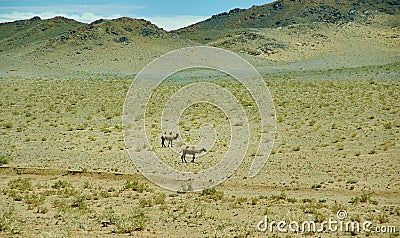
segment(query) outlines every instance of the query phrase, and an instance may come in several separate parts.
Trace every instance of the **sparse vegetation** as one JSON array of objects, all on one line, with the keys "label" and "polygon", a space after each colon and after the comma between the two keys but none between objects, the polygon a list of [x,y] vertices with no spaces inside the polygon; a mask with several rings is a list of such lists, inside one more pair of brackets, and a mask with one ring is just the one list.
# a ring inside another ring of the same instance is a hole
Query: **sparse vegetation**
[{"label": "sparse vegetation", "polygon": [[9,129],[13,128],[13,123],[9,122],[5,122],[2,124],[2,128],[3,127],[7,129]]},{"label": "sparse vegetation", "polygon": [[161,205],[165,204],[166,195],[163,193],[159,193],[155,195],[154,196],[154,203],[157,205],[161,204]]},{"label": "sparse vegetation", "polygon": [[[399,140],[398,99],[400,90],[398,52],[398,11],[387,2],[350,4],[346,2],[327,1],[323,3],[288,1],[277,1],[267,7],[255,6],[248,11],[237,9],[215,16],[200,27],[195,26],[168,33],[145,21],[126,18],[96,21],[89,26],[62,18],[42,20],[36,18],[2,25],[0,95],[0,167],[0,237],[11,237],[58,237],[131,235],[135,237],[154,236],[233,237],[280,236],[276,234],[258,233],[255,227],[267,214],[270,219],[322,222],[335,217],[338,211],[345,210],[351,221],[370,220],[377,224],[399,226],[397,201],[399,176],[398,169]],[[125,96],[136,73],[151,60],[174,49],[197,44],[196,40],[209,45],[231,50],[243,56],[258,69],[270,89],[276,112],[267,115],[277,121],[276,133],[271,155],[260,173],[253,178],[248,177],[248,168],[256,155],[267,155],[257,148],[261,134],[273,131],[275,125],[257,125],[261,118],[252,97],[257,95],[224,72],[199,73],[195,70],[180,71],[164,80],[153,93],[146,108],[146,119],[139,115],[131,119],[144,121],[149,145],[138,145],[132,149],[138,152],[155,152],[164,163],[180,171],[198,173],[217,165],[231,148],[230,123],[235,127],[247,126],[245,122],[233,122],[222,105],[204,102],[192,104],[179,115],[178,130],[180,141],[176,141],[176,146],[202,143],[205,123],[216,131],[213,147],[193,163],[181,164],[179,154],[168,148],[160,148],[160,137],[164,132],[160,119],[172,96],[191,83],[202,82],[215,84],[229,91],[243,107],[248,121],[250,136],[248,149],[242,164],[225,182],[196,194],[189,185],[171,193],[155,186],[138,174],[126,151],[122,120]],[[342,235],[373,236],[373,233],[342,233]],[[296,10],[293,14],[286,13],[294,6]],[[225,26],[213,29],[216,23]],[[316,236],[312,231],[303,235]]]},{"label": "sparse vegetation", "polygon": [[261,198],[256,197],[254,198],[252,198],[251,203],[253,205],[257,205],[257,204],[260,199]]},{"label": "sparse vegetation", "polygon": [[41,211],[40,206],[44,204],[45,203],[45,199],[46,197],[44,195],[35,193],[30,193],[26,195],[25,194],[24,200],[28,205],[29,203],[28,210],[30,210],[36,208],[37,208],[37,212],[39,212]]},{"label": "sparse vegetation", "polygon": [[151,198],[147,199],[148,198],[140,198],[139,201],[139,206],[143,208],[146,207],[152,207],[153,205],[153,200]]},{"label": "sparse vegetation", "polygon": [[70,188],[71,186],[72,185],[68,182],[63,180],[58,180],[52,187],[52,188],[59,189]]},{"label": "sparse vegetation", "polygon": [[2,155],[0,155],[0,166],[5,165],[3,164],[8,164],[10,161],[11,160],[7,157]]},{"label": "sparse vegetation", "polygon": [[31,180],[24,178],[17,178],[19,179],[11,180],[8,184],[8,186],[10,189],[14,189],[22,191],[22,192],[29,191],[33,190],[33,186]]},{"label": "sparse vegetation", "polygon": [[132,233],[136,231],[140,231],[145,230],[146,226],[147,218],[143,210],[139,209],[135,209],[128,214],[115,215],[112,220],[112,224],[113,222],[116,226],[116,228],[114,231],[117,233]]},{"label": "sparse vegetation", "polygon": [[213,187],[214,188],[205,189],[202,191],[200,195],[204,197],[206,197],[212,199],[216,201],[221,200],[224,198],[224,193],[222,191],[218,191]]},{"label": "sparse vegetation", "polygon": [[10,208],[0,211],[0,232],[7,232],[16,233],[17,231],[15,216],[14,217],[15,212],[13,207],[10,207]]},{"label": "sparse vegetation", "polygon": [[285,200],[286,200],[287,196],[285,193],[282,193],[278,195],[272,195],[270,196],[270,200],[274,201]]},{"label": "sparse vegetation", "polygon": [[137,181],[126,181],[125,185],[123,186],[122,190],[130,190],[137,191],[137,192],[141,193],[145,191],[150,192],[152,191],[147,184],[140,182],[136,180]]},{"label": "sparse vegetation", "polygon": [[376,201],[371,199],[371,195],[367,193],[362,193],[360,196],[352,197],[349,202],[349,203],[353,204],[364,203],[369,203],[375,205],[377,205],[377,203]]}]

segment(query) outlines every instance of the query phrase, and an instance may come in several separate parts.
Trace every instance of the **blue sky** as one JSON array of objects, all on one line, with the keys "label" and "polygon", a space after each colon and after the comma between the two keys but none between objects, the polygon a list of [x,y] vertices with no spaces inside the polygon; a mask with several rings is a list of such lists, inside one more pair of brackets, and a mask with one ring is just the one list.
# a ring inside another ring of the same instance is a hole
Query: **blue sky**
[{"label": "blue sky", "polygon": [[23,19],[27,19],[35,16],[39,16],[44,19],[51,18],[55,16],[63,16],[77,20],[77,21],[89,23],[100,18],[108,19],[126,16],[134,18],[144,18],[167,30],[177,29],[208,18],[212,15],[230,10],[237,7],[242,8],[248,8],[254,5],[260,5],[274,1],[272,0],[205,0],[201,1],[179,0],[135,0],[131,1],[125,0],[114,1],[96,0],[97,1],[90,0],[76,1],[78,0],[64,1],[36,0],[0,0],[0,22],[6,22]]}]

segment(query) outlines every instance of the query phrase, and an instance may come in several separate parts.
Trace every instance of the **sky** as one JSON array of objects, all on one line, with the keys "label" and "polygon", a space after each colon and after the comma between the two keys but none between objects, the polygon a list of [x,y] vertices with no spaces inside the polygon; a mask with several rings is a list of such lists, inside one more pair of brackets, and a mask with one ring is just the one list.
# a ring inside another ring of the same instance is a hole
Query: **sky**
[{"label": "sky", "polygon": [[46,19],[56,16],[62,16],[82,22],[89,23],[99,19],[112,19],[125,16],[135,18],[142,18],[150,21],[158,26],[168,30],[177,29],[206,19],[215,14],[228,11],[234,8],[248,8],[254,5],[260,5],[272,2],[274,0],[203,0],[199,1],[181,0],[120,0],[116,1],[96,0],[79,0],[62,1],[40,0],[0,0],[0,22],[10,22],[15,20],[28,19],[37,16]]}]

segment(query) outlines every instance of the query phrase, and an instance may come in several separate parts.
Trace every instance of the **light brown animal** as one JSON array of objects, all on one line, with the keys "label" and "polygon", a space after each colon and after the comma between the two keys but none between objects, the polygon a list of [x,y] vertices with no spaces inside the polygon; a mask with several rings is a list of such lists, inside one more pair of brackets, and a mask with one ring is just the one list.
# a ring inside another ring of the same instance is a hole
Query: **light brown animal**
[{"label": "light brown animal", "polygon": [[193,146],[183,146],[182,149],[182,154],[181,159],[183,164],[183,162],[187,163],[186,158],[186,154],[190,154],[193,155],[192,161],[191,162],[195,163],[195,154],[202,153],[202,152],[206,152],[206,150],[205,148],[197,149]]}]

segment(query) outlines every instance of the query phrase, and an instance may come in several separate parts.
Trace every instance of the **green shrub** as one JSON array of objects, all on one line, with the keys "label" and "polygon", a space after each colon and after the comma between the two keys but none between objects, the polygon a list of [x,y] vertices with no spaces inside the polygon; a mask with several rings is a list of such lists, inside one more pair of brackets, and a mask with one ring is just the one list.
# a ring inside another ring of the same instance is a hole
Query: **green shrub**
[{"label": "green shrub", "polygon": [[0,157],[0,166],[5,165],[3,164],[8,164],[10,161],[11,160],[7,157],[2,155]]},{"label": "green shrub", "polygon": [[332,212],[336,214],[338,211],[343,210],[347,210],[346,207],[341,204],[340,204],[335,201],[335,203],[331,206],[331,210],[334,211]]},{"label": "green shrub", "polygon": [[254,205],[256,205],[260,199],[259,197],[255,197],[253,198],[252,199],[251,204]]},{"label": "green shrub", "polygon": [[87,189],[91,189],[93,186],[91,182],[87,180],[84,182],[83,188]]},{"label": "green shrub", "polygon": [[45,200],[45,196],[38,194],[34,193],[32,194],[27,194],[24,199],[27,204],[31,204],[37,207],[38,206],[44,204]]},{"label": "green shrub", "polygon": [[364,193],[360,195],[360,197],[359,201],[362,203],[368,202],[370,197],[370,196],[371,195],[367,194]]},{"label": "green shrub", "polygon": [[309,122],[309,126],[314,126],[315,125],[317,121],[313,119],[310,121]]},{"label": "green shrub", "polygon": [[241,204],[239,205],[246,203],[247,202],[247,198],[245,197],[239,197],[238,198],[237,197],[235,201],[236,203],[237,204]]},{"label": "green shrub", "polygon": [[71,204],[71,207],[75,207],[81,210],[86,210],[89,206],[86,201],[86,198],[82,196],[77,196],[79,197],[74,198]]},{"label": "green shrub", "polygon": [[146,207],[151,207],[153,206],[153,202],[152,199],[140,198],[139,201],[139,206],[143,208]]},{"label": "green shrub", "polygon": [[165,204],[165,200],[166,196],[164,193],[159,193],[158,195],[157,193],[154,197],[154,201],[156,205],[161,204]]},{"label": "green shrub", "polygon": [[224,196],[224,193],[222,191],[218,191],[214,188],[208,188],[210,189],[206,189],[202,190],[201,196],[204,196],[212,199],[216,201],[218,200],[222,200]]},{"label": "green shrub", "polygon": [[141,231],[145,229],[145,224],[146,226],[147,219],[142,209],[135,209],[129,214],[123,214],[119,216],[115,215],[112,218],[111,222],[116,225],[116,230],[115,228],[114,232],[119,233],[131,233],[135,231]]},{"label": "green shrub", "polygon": [[63,188],[67,188],[71,187],[71,184],[68,182],[63,180],[59,180],[51,187],[57,189]]},{"label": "green shrub", "polygon": [[296,203],[297,201],[297,199],[295,198],[289,198],[289,196],[286,200],[288,201],[286,202],[292,203]]},{"label": "green shrub", "polygon": [[3,190],[3,193],[14,199],[14,201],[22,201],[23,199],[23,193],[20,192],[15,190],[9,189],[11,190]]},{"label": "green shrub", "polygon": [[5,122],[5,124],[4,122],[2,126],[7,129],[11,129],[13,127],[13,123],[9,122]]},{"label": "green shrub", "polygon": [[287,196],[286,194],[282,192],[281,194],[277,195],[271,195],[270,200],[274,200],[277,201],[282,200],[286,200]]},{"label": "green shrub", "polygon": [[13,180],[8,183],[9,188],[11,189],[15,189],[23,191],[29,190],[30,192],[33,188],[33,186],[30,180],[28,179],[19,178],[14,180]]},{"label": "green shrub", "polygon": [[295,146],[294,148],[293,146],[293,151],[300,151],[300,146]]},{"label": "green shrub", "polygon": [[362,203],[370,203],[374,205],[377,205],[377,202],[372,200],[371,199],[370,194],[365,193],[361,194],[358,198],[356,195],[356,197],[352,197],[349,202],[349,203],[353,204]]},{"label": "green shrub", "polygon": [[0,212],[0,231],[5,231],[3,232],[9,231],[13,231],[15,227],[14,226],[15,220],[14,216],[14,212],[13,208],[11,208],[1,211]]},{"label": "green shrub", "polygon": [[145,191],[151,192],[151,190],[147,184],[139,182],[140,181],[135,181],[129,182],[131,181],[126,181],[125,185],[123,186],[122,190],[131,190],[136,191],[140,193],[144,192]]},{"label": "green shrub", "polygon": [[314,200],[309,198],[304,198],[300,200],[304,203],[310,203],[314,202]]},{"label": "green shrub", "polygon": [[392,124],[390,123],[385,123],[384,125],[384,129],[391,129],[392,128]]},{"label": "green shrub", "polygon": [[65,199],[55,199],[52,204],[53,204],[54,209],[55,208],[57,208],[58,212],[60,212],[65,213],[65,212],[69,207],[69,205]]}]

